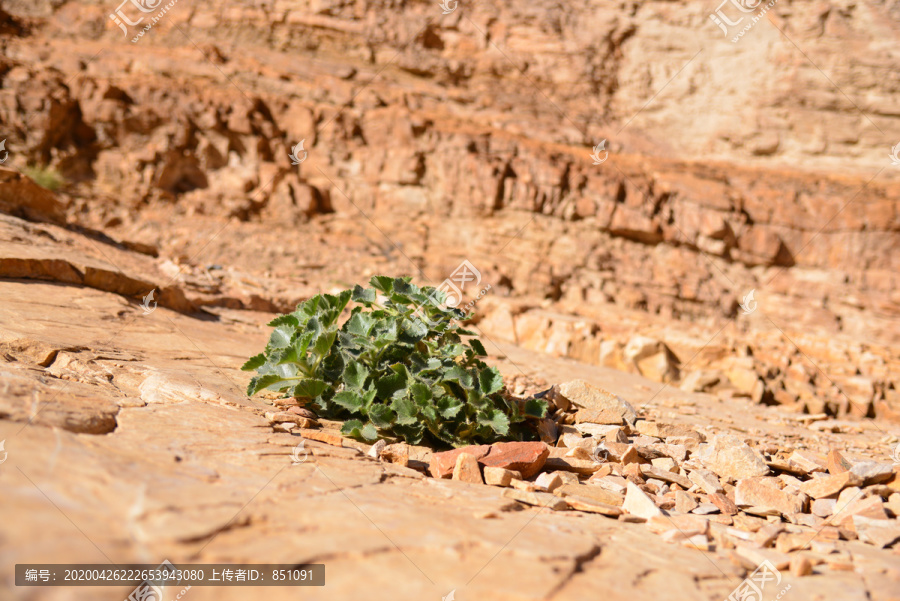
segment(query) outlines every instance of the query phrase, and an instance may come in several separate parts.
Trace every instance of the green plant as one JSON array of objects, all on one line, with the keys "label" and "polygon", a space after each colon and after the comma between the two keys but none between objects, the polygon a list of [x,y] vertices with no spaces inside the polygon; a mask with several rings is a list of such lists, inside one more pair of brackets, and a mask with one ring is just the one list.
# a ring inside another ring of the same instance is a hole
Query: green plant
[{"label": "green plant", "polygon": [[[356,287],[336,295],[320,294],[300,304],[293,313],[277,317],[269,325],[275,328],[264,352],[251,358],[241,369],[258,372],[248,386],[248,396],[266,388],[307,400],[322,417],[347,420],[343,427],[343,434],[371,442],[381,436],[395,436],[415,445],[427,439],[455,446],[508,439],[520,440],[534,438],[534,431],[525,418],[545,416],[547,403],[540,400],[518,401],[505,395],[501,373],[478,358],[487,354],[478,338],[462,339],[475,334],[459,327],[454,320],[466,317],[461,310],[439,306],[445,299],[442,292],[431,287],[417,287],[407,278],[375,277],[370,282],[373,288]],[[351,299],[356,305],[343,325],[337,325],[340,316]]]},{"label": "green plant", "polygon": [[36,183],[41,186],[52,191],[56,191],[66,184],[65,178],[57,171],[50,167],[28,166],[24,169],[24,173]]}]

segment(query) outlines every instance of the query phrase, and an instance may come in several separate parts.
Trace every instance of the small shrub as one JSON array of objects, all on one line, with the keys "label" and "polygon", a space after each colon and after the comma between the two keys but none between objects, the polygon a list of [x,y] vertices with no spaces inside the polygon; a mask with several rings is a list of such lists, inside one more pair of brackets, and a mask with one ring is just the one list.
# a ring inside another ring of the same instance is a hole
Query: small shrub
[{"label": "small shrub", "polygon": [[48,167],[29,166],[24,169],[24,173],[36,183],[41,186],[52,191],[57,191],[66,184],[65,178],[59,172],[52,168]]},{"label": "small shrub", "polygon": [[[307,400],[322,417],[345,420],[343,434],[370,442],[381,436],[394,436],[416,445],[426,440],[455,446],[534,438],[534,431],[525,418],[545,416],[547,405],[541,399],[522,402],[506,397],[501,373],[478,359],[487,353],[478,338],[462,339],[475,334],[459,327],[454,320],[466,317],[459,309],[441,307],[444,293],[431,287],[418,288],[407,278],[375,277],[370,282],[373,288],[356,287],[336,295],[320,294],[300,304],[292,314],[279,316],[268,324],[274,328],[265,351],[247,361],[242,370],[257,370],[248,387],[248,396],[266,388]],[[340,328],[338,318],[351,300],[357,305]]]}]

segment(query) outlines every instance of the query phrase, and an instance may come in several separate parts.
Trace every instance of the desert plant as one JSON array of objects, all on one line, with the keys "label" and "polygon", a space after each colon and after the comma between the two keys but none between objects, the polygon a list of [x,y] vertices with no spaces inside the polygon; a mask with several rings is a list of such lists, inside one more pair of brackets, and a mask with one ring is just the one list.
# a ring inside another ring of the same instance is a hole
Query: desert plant
[{"label": "desert plant", "polygon": [[[248,396],[266,388],[297,397],[312,405],[321,417],[345,420],[343,434],[371,442],[381,436],[394,436],[416,445],[426,439],[455,446],[508,439],[521,440],[535,437],[526,417],[543,418],[547,407],[543,400],[518,401],[505,394],[501,373],[478,358],[486,354],[482,343],[471,332],[460,327],[455,321],[465,317],[461,310],[442,307],[444,293],[431,287],[418,288],[407,278],[372,277],[369,288],[356,287],[336,295],[320,294],[300,304],[293,313],[277,317],[269,325],[275,328],[264,352],[249,359],[242,369],[258,371],[248,386]],[[337,325],[340,316],[351,300],[356,304],[342,326]]]},{"label": "desert plant", "polygon": [[56,170],[50,167],[32,166],[28,166],[24,169],[24,173],[36,183],[41,186],[52,191],[56,191],[66,184],[65,178]]}]

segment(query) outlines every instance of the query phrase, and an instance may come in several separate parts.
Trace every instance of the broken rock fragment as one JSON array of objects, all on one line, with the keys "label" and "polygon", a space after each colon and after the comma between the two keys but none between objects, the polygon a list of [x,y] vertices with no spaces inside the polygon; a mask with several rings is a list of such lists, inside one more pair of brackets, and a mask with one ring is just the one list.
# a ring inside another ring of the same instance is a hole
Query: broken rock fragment
[{"label": "broken rock fragment", "polygon": [[575,416],[576,423],[590,422],[588,423],[614,425],[633,424],[637,416],[633,407],[619,396],[581,380],[574,380],[560,385],[559,392],[565,397],[578,409]]},{"label": "broken rock fragment", "polygon": [[768,475],[769,469],[761,455],[737,437],[728,435],[719,435],[714,437],[710,443],[701,447],[699,457],[702,464],[720,476],[738,480],[740,479]]}]

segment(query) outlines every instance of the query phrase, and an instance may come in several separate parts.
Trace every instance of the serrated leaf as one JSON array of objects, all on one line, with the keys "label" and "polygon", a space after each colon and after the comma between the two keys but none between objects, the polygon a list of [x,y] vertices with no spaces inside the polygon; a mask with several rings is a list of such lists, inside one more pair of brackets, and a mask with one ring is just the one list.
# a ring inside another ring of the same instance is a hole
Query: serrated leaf
[{"label": "serrated leaf", "polygon": [[251,371],[256,370],[260,367],[266,363],[266,357],[264,353],[262,353],[252,357],[246,362],[242,365],[241,370],[246,371]]},{"label": "serrated leaf", "polygon": [[393,396],[396,392],[405,388],[406,386],[406,378],[404,374],[392,373],[375,381],[375,387],[377,391],[378,398],[383,399],[387,399]]},{"label": "serrated leaf", "polygon": [[298,318],[294,315],[289,314],[285,315],[281,315],[277,317],[270,321],[267,325],[270,327],[274,327],[282,325],[292,326],[294,328],[298,328],[300,324]]},{"label": "serrated leaf", "polygon": [[267,374],[253,377],[248,386],[247,395],[251,396],[264,389],[283,382],[289,382],[291,380],[278,374]]},{"label": "serrated leaf", "polygon": [[332,399],[332,402],[354,413],[361,411],[365,403],[363,398],[355,391],[346,390],[336,393]]},{"label": "serrated leaf", "polygon": [[487,356],[486,350],[483,344],[477,339],[471,339],[467,341],[469,345],[473,350],[477,356]]},{"label": "serrated leaf", "polygon": [[432,392],[429,386],[421,382],[417,382],[410,385],[409,388],[413,401],[420,406],[426,406],[433,398]]},{"label": "serrated leaf", "polygon": [[273,349],[286,348],[290,345],[293,335],[296,331],[293,327],[286,325],[282,325],[275,328],[270,336],[268,348]]},{"label": "serrated leaf", "polygon": [[353,288],[352,295],[352,301],[359,303],[375,303],[377,297],[375,289],[365,289],[358,285]]},{"label": "serrated leaf", "polygon": [[503,381],[502,376],[497,368],[493,367],[489,367],[481,370],[479,374],[479,381],[481,392],[486,395],[490,395],[500,391],[503,387]]},{"label": "serrated leaf", "polygon": [[293,390],[293,395],[297,397],[302,397],[315,398],[322,394],[328,387],[327,383],[318,379],[303,379],[297,383]]},{"label": "serrated leaf", "polygon": [[414,402],[407,397],[395,397],[391,403],[391,407],[397,416],[396,423],[402,425],[409,425],[417,422],[418,417],[418,408]]},{"label": "serrated leaf", "polygon": [[369,374],[369,370],[360,362],[354,360],[350,360],[345,363],[343,374],[343,378],[345,385],[352,388],[360,389],[364,386],[365,381]]},{"label": "serrated leaf", "polygon": [[441,416],[442,417],[449,420],[455,418],[464,404],[457,398],[448,396],[444,396],[439,399],[437,403],[437,409]]},{"label": "serrated leaf", "polygon": [[396,417],[396,414],[387,406],[379,404],[373,404],[368,409],[368,416],[370,420],[376,427],[384,429],[390,428],[391,425]]},{"label": "serrated leaf", "polygon": [[480,412],[477,416],[477,424],[484,426],[489,427],[499,435],[504,436],[508,433],[510,423],[508,417],[503,413],[496,409],[490,409]]},{"label": "serrated leaf", "polygon": [[474,383],[472,375],[459,365],[454,365],[444,372],[442,379],[446,381],[455,381],[465,388],[470,389],[473,387]]},{"label": "serrated leaf", "polygon": [[393,279],[385,276],[373,276],[370,280],[370,284],[376,289],[384,294],[384,295],[389,296],[393,290]]},{"label": "serrated leaf", "polygon": [[324,356],[330,353],[332,347],[337,334],[336,330],[328,332],[323,332],[315,341],[312,350],[317,356]]},{"label": "serrated leaf", "polygon": [[524,408],[523,410],[525,414],[532,417],[541,418],[545,417],[548,409],[548,402],[542,399],[530,399],[524,404]]},{"label": "serrated leaf", "polygon": [[364,337],[369,336],[371,330],[375,323],[375,321],[369,314],[363,313],[357,313],[350,318],[346,323],[344,328],[348,333]]}]

